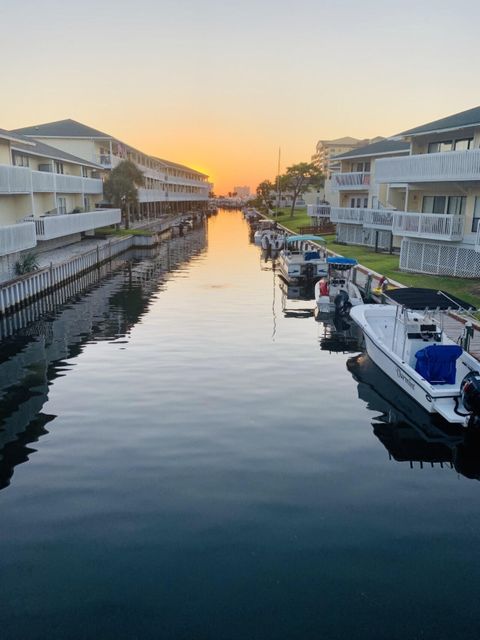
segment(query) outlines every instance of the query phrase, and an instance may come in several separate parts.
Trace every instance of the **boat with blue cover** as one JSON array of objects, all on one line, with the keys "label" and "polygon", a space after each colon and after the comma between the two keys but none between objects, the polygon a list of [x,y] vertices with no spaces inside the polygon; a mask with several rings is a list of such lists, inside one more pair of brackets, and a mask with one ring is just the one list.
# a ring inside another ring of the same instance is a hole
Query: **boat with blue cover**
[{"label": "boat with blue cover", "polygon": [[392,304],[358,305],[350,309],[350,317],[363,331],[367,353],[377,366],[429,413],[438,413],[450,423],[467,424],[480,424],[480,362],[447,336],[443,329],[444,312],[472,310],[469,304],[443,291],[419,288],[404,288],[387,292]]},{"label": "boat with blue cover", "polygon": [[359,289],[353,281],[352,277],[357,263],[357,259],[340,256],[332,256],[327,258],[327,265],[328,271],[327,276],[319,281],[315,286],[315,297],[317,308],[320,313],[329,313],[334,311],[343,315],[348,315],[351,307],[364,303]]}]

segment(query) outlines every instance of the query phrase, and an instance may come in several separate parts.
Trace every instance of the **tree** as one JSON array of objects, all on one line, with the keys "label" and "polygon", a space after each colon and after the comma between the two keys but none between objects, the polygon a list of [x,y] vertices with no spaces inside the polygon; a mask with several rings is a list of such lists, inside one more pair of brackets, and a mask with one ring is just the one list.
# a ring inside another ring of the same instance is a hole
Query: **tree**
[{"label": "tree", "polygon": [[144,175],[132,161],[124,160],[119,163],[111,172],[104,184],[104,193],[107,199],[115,206],[122,209],[122,216],[125,222],[125,228],[128,229],[130,225],[130,215],[132,208],[138,204],[138,187],[144,186]]},{"label": "tree", "polygon": [[264,180],[257,186],[256,190],[257,196],[260,202],[264,205],[268,212],[272,205],[271,194],[275,189],[274,185],[268,180]]},{"label": "tree", "polygon": [[318,188],[324,185],[324,177],[320,170],[312,163],[302,162],[288,167],[285,174],[281,178],[283,188],[289,191],[292,195],[292,201],[290,217],[294,217],[294,212],[296,201],[300,195],[304,194],[311,188]]}]

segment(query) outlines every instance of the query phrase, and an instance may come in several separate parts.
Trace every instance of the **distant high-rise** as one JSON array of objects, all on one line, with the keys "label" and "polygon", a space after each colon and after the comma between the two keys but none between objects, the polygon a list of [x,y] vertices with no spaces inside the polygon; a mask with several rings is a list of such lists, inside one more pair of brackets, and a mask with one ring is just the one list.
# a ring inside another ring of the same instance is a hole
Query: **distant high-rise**
[{"label": "distant high-rise", "polygon": [[362,147],[370,143],[380,140],[380,138],[368,139],[358,139],[351,137],[344,137],[339,139],[329,140],[318,140],[315,153],[311,158],[313,163],[318,167],[327,178],[330,178],[332,173],[340,171],[340,161],[335,160],[334,156]]}]

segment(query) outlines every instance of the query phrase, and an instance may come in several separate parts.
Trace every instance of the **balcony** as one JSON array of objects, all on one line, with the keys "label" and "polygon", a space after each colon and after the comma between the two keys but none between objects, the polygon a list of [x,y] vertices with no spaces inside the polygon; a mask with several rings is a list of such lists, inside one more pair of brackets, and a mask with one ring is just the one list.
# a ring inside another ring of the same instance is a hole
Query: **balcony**
[{"label": "balcony", "polygon": [[362,172],[353,172],[349,173],[334,173],[332,176],[332,187],[334,190],[347,191],[368,191],[370,184],[370,173]]},{"label": "balcony", "polygon": [[330,220],[335,223],[345,223],[350,224],[363,225],[364,220],[367,209],[359,208],[349,208],[331,207]]},{"label": "balcony", "polygon": [[480,149],[463,151],[454,151],[441,153],[413,155],[405,157],[382,159],[377,160],[375,166],[375,178],[378,183],[418,183],[464,181],[480,181]]},{"label": "balcony", "polygon": [[0,226],[0,256],[3,256],[32,248],[36,246],[36,242],[35,225],[31,222],[24,222],[12,225]]},{"label": "balcony", "polygon": [[382,230],[388,231],[392,231],[393,219],[395,211],[391,209],[365,209],[364,220],[364,227],[366,228]]},{"label": "balcony", "polygon": [[392,234],[407,237],[425,238],[439,240],[459,241],[463,239],[464,220],[463,216],[443,214],[434,214],[399,212],[393,213],[393,223]]},{"label": "balcony", "polygon": [[34,220],[35,224],[36,233],[38,240],[47,240],[92,230],[97,228],[119,223],[121,220],[121,213],[119,209],[105,209],[88,212],[72,214],[48,216]]},{"label": "balcony", "polygon": [[330,219],[330,212],[331,208],[330,205],[307,205],[307,214],[309,217],[322,218]]},{"label": "balcony", "polygon": [[103,190],[103,184],[101,180],[92,178],[87,178],[80,176],[57,174],[49,172],[31,170],[27,167],[21,167],[6,165],[0,165],[0,194],[53,193],[102,194]]}]

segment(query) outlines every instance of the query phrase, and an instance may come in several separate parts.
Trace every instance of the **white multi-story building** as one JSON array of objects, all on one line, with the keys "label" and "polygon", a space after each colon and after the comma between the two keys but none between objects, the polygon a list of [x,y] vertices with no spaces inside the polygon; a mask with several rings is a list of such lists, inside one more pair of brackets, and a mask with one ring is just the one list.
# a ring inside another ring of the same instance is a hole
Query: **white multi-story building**
[{"label": "white multi-story building", "polygon": [[357,139],[349,136],[332,140],[319,140],[317,143],[315,153],[310,160],[320,169],[328,180],[334,172],[340,172],[340,164],[336,156],[366,145],[377,140],[377,137],[373,140],[365,139]]},{"label": "white multi-story building", "polygon": [[392,216],[392,233],[401,239],[400,268],[407,271],[467,277],[480,277],[480,106],[400,133],[394,138],[409,143],[409,152],[407,156],[376,160],[376,181],[387,188],[388,200],[397,209]]},{"label": "white multi-story building", "polygon": [[80,239],[82,233],[91,231],[96,228],[120,222],[120,211],[116,209],[99,209],[97,205],[103,200],[103,184],[99,174],[100,166],[48,145],[12,132],[0,130],[0,280],[13,276],[13,268],[21,252],[35,247],[40,250],[74,242]]},{"label": "white multi-story building", "polygon": [[393,243],[392,228],[393,205],[388,201],[388,189],[376,182],[376,168],[380,158],[399,157],[409,154],[409,144],[404,142],[382,139],[379,141],[341,154],[335,158],[340,167],[340,171],[332,174],[326,186],[330,207],[322,206],[308,210],[311,216],[317,213],[319,217],[330,217],[331,221],[336,223],[337,241],[342,243],[391,248]]},{"label": "white multi-story building", "polygon": [[112,136],[71,119],[57,121],[18,129],[14,131],[32,139],[40,141],[99,165],[107,172],[126,159],[133,161],[144,175],[146,185],[138,190],[139,209],[138,216],[143,217],[171,211],[183,211],[195,206],[205,206],[213,186],[208,181],[208,176],[186,166],[146,154]]}]

